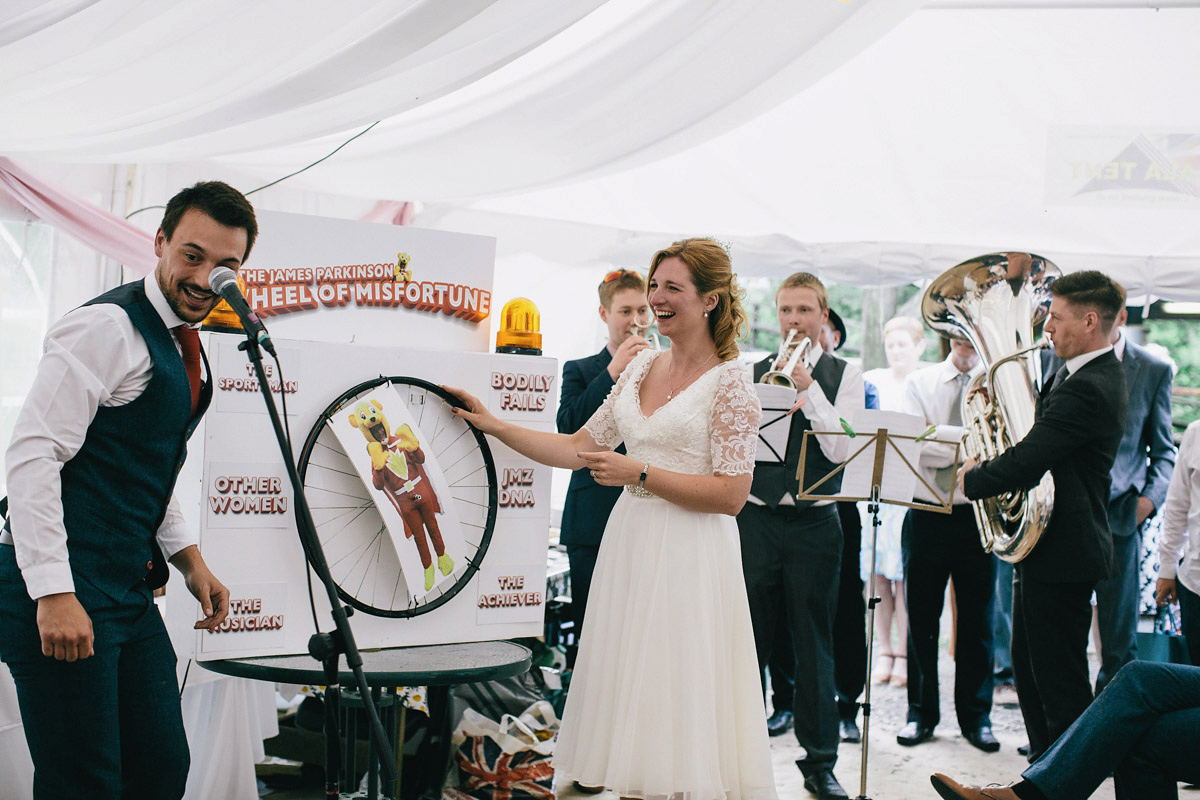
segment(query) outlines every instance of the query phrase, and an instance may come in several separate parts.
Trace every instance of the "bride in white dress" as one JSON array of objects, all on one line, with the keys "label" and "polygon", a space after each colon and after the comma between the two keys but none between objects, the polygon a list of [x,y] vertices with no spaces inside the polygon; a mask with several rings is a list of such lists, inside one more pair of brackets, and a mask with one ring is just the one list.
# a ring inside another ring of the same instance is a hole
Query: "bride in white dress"
[{"label": "bride in white dress", "polygon": [[[648,277],[648,302],[656,314],[659,333],[672,341],[669,351],[643,351],[625,369],[605,402],[581,430],[572,435],[533,431],[496,419],[471,395],[453,388],[469,410],[458,412],[482,430],[530,458],[553,466],[590,469],[598,484],[626,486],[607,523],[589,597],[587,627],[580,648],[553,761],[559,787],[571,781],[646,800],[774,800],[776,796],[735,518],[749,494],[761,411],[747,371],[737,364],[736,334],[745,321],[727,251],[711,239],[687,239],[655,254]],[[629,455],[611,452],[623,441]]]}]

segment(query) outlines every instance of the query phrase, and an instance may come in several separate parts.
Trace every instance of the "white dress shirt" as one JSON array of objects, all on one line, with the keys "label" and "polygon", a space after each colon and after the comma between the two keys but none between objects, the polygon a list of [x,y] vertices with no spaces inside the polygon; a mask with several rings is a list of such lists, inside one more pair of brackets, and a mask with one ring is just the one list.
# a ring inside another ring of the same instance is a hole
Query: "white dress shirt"
[{"label": "white dress shirt", "polygon": [[[963,374],[952,362],[950,356],[943,361],[914,371],[906,379],[903,412],[919,416],[926,425],[936,425],[936,431],[930,438],[940,441],[922,441],[917,468],[922,478],[936,488],[937,470],[954,465],[955,445],[942,442],[960,442],[965,431],[961,425],[949,425],[952,407],[960,398],[958,377]],[[914,493],[916,499],[930,503],[944,502],[918,480]],[[953,505],[970,502],[953,486]],[[984,369],[980,361],[967,375],[969,381]],[[959,448],[959,458],[966,457]]]},{"label": "white dress shirt", "polygon": [[1174,578],[1192,592],[1200,595],[1200,420],[1190,424],[1184,433],[1162,511],[1163,517],[1159,545],[1159,577],[1165,579]]},{"label": "white dress shirt", "polygon": [[1065,362],[1068,372],[1067,376],[1068,378],[1076,372],[1083,366],[1093,360],[1114,349],[1111,344],[1100,349],[1081,354],[1069,359]]},{"label": "white dress shirt", "polygon": [[[42,360],[15,425],[14,435],[6,456],[11,525],[18,562],[31,599],[57,593],[74,592],[61,499],[61,468],[80,451],[98,408],[120,406],[137,399],[152,379],[152,362],[147,345],[122,307],[109,303],[78,307],[53,324],[46,335]],[[183,519],[177,500],[172,497],[156,537],[166,559],[198,540]],[[170,330],[185,324],[170,308],[152,273],[144,281],[146,296]]]},{"label": "white dress shirt", "polygon": [[[807,390],[799,393],[799,397],[806,401],[796,413],[802,414],[809,420],[814,431],[842,432],[841,419],[852,420],[856,411],[865,408],[865,395],[863,371],[857,366],[847,361],[836,396],[831,403],[821,386],[814,380]],[[822,451],[828,460],[836,464],[844,462],[849,455],[851,446],[850,438],[845,435],[817,437]],[[823,353],[818,343],[811,351],[811,364],[815,367]]]}]

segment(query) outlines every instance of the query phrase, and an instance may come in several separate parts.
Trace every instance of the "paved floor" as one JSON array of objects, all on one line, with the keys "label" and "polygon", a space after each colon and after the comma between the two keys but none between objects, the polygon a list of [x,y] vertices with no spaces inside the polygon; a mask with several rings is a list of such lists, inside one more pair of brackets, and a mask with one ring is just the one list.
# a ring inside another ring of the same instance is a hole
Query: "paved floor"
[{"label": "paved floor", "polygon": [[[842,743],[835,773],[851,798],[862,796],[876,800],[938,800],[930,785],[928,776],[933,772],[944,772],[967,784],[1009,783],[1016,780],[1027,763],[1015,750],[1026,742],[1021,715],[1015,705],[995,706],[992,716],[994,733],[1003,746],[999,752],[988,755],[972,747],[958,732],[952,701],[953,663],[943,649],[939,665],[943,721],[932,740],[916,747],[903,747],[896,742],[895,734],[903,726],[907,707],[906,688],[886,685],[872,687],[865,795],[861,786],[863,744]],[[776,783],[781,800],[807,800],[812,797],[803,787],[801,775],[794,762],[803,752],[790,732],[771,740]],[[323,796],[318,788],[272,793],[273,800],[315,800]],[[581,795],[568,788],[559,794],[562,800],[613,800],[613,794]],[[1094,795],[1095,800],[1114,800],[1111,778]],[[1182,797],[1200,800],[1199,793],[1187,792]]]}]

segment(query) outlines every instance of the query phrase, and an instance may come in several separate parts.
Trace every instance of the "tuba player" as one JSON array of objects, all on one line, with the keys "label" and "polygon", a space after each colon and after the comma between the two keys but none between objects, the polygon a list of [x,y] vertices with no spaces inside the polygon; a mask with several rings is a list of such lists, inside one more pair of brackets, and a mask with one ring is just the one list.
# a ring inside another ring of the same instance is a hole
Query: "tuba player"
[{"label": "tuba player", "polygon": [[1050,284],[1051,306],[1043,331],[1052,339],[1056,355],[1067,363],[1043,385],[1036,407],[1034,425],[1023,439],[989,462],[965,461],[957,481],[964,494],[972,501],[1034,486],[1048,470],[1055,483],[1054,507],[1046,529],[1029,555],[1016,565],[1014,576],[1012,652],[1018,697],[1029,737],[1030,761],[1044,753],[1092,701],[1087,646],[1092,614],[1090,600],[1096,583],[1112,574],[1113,548],[1107,513],[1110,473],[1124,429],[1127,401],[1124,373],[1112,349],[1111,333],[1125,302],[1125,289],[1097,270],[1069,273]]}]

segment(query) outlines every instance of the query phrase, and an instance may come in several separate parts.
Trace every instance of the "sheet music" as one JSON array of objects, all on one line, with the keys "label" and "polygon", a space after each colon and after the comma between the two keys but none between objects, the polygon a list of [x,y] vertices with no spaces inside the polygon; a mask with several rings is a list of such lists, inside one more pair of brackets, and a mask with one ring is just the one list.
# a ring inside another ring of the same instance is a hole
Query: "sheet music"
[{"label": "sheet music", "polygon": [[762,418],[760,423],[756,462],[778,464],[783,463],[785,459],[792,419],[786,413],[795,405],[798,395],[796,389],[770,384],[754,383],[762,409]]},{"label": "sheet music", "polygon": [[885,451],[880,491],[880,501],[909,502],[913,500],[917,477],[914,470],[918,461],[920,444],[912,439],[892,439],[893,436],[919,436],[928,427],[920,417],[908,414],[870,409],[857,410],[850,423],[857,436],[851,442],[851,454],[857,453],[862,447],[862,442],[882,428],[888,431],[887,443],[874,442],[847,462],[843,476],[841,495],[870,497],[877,445],[883,444]]}]

